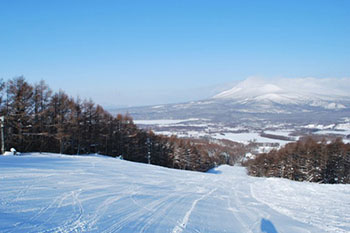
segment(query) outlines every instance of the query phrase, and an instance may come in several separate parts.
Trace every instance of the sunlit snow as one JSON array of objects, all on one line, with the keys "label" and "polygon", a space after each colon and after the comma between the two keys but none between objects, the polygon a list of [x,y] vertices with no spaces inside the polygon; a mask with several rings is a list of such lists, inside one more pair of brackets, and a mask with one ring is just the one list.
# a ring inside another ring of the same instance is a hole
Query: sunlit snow
[{"label": "sunlit snow", "polygon": [[254,132],[250,132],[248,133],[227,133],[217,134],[213,136],[214,138],[219,139],[227,139],[233,141],[244,143],[246,144],[250,142],[265,143],[279,143],[280,145],[284,145],[292,141],[280,140],[276,139],[272,139],[260,136],[260,133]]},{"label": "sunlit snow", "polygon": [[42,154],[35,153],[18,156],[0,156],[0,232],[154,232],[166,233],[185,232],[277,232],[281,233],[286,232],[350,232],[350,185],[329,185],[295,182],[284,179],[272,178],[257,178],[247,176],[244,167],[221,166],[207,173],[202,173],[169,169],[151,165],[134,163],[112,158],[93,155],[89,156],[68,156],[53,154]]}]

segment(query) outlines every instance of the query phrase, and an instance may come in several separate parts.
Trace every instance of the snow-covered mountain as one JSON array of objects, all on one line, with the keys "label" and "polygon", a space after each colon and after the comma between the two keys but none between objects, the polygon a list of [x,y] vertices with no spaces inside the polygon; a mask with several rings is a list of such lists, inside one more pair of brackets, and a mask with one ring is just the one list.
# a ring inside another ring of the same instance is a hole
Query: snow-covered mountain
[{"label": "snow-covered mountain", "polygon": [[350,106],[343,105],[350,100],[350,93],[345,90],[344,85],[333,85],[338,82],[345,82],[348,87],[350,86],[350,79],[345,79],[336,81],[328,79],[320,80],[314,78],[294,79],[287,79],[271,80],[267,81],[259,78],[249,78],[235,85],[233,88],[220,93],[214,96],[213,99],[218,100],[225,100],[232,101],[234,103],[247,105],[248,104],[257,106],[269,104],[272,106],[273,104],[288,105],[302,105],[325,108],[326,109],[344,109]]},{"label": "snow-covered mountain", "polygon": [[0,156],[0,232],[96,232],[100,233],[129,232],[175,233],[196,232],[279,232],[284,233],[307,232],[331,232],[344,233],[350,231],[350,185],[332,185],[290,181],[285,179],[249,177],[243,167],[222,166],[208,173],[204,173],[176,170],[144,164],[134,163],[103,156],[71,156],[33,153],[20,156]]},{"label": "snow-covered mountain", "polygon": [[327,124],[339,122],[339,119],[350,116],[350,78],[338,79],[322,79],[310,78],[266,80],[259,78],[248,78],[228,90],[222,92],[206,100],[183,103],[121,109],[116,110],[115,112],[124,113],[128,112],[136,119],[140,120],[159,119],[187,119],[191,118],[208,119],[212,122],[234,125],[240,124],[244,122],[250,125],[256,125],[260,127],[259,121],[266,125],[266,121],[303,124],[318,123],[322,123]]},{"label": "snow-covered mountain", "polygon": [[[336,79],[322,79],[310,78],[266,80],[259,78],[249,78],[210,98],[205,100],[182,103],[132,108],[122,109],[117,110],[118,113],[129,113],[140,127],[147,129],[151,129],[160,134],[171,135],[175,134],[180,137],[210,138],[225,139],[247,143],[254,141],[261,143],[274,142],[281,145],[307,135],[327,135],[331,138],[340,137],[347,143],[350,139],[349,127],[340,131],[341,125],[349,125],[350,109],[350,78]],[[318,132],[322,129],[327,129],[329,132]]]}]

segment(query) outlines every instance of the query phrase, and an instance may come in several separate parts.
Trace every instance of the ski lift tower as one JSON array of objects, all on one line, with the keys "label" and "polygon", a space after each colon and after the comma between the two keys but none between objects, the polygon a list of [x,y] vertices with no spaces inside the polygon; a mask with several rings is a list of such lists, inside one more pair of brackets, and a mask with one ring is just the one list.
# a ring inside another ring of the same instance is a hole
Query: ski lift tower
[{"label": "ski lift tower", "polygon": [[4,142],[5,141],[4,138],[4,116],[0,116],[0,120],[1,132],[1,153],[3,154],[5,153],[5,149]]}]

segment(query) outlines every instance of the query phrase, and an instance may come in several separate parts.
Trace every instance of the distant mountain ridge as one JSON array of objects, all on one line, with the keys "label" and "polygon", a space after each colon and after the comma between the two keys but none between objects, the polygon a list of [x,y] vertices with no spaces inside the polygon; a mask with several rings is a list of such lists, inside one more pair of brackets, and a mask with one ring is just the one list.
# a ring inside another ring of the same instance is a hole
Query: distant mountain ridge
[{"label": "distant mountain ridge", "polygon": [[191,118],[206,119],[214,123],[221,123],[233,125],[244,123],[258,126],[267,122],[288,122],[293,124],[310,123],[334,123],[345,117],[350,117],[350,78],[336,79],[325,79],[307,78],[266,80],[259,78],[248,78],[230,89],[217,94],[211,98],[205,100],[188,102],[182,103],[120,109],[115,112],[129,113],[135,119],[186,119]]},{"label": "distant mountain ridge", "polygon": [[[260,103],[265,104],[271,103],[287,105],[303,105],[318,106],[327,109],[343,109],[347,107],[343,103],[350,100],[350,91],[348,94],[338,87],[328,87],[330,81],[324,82],[317,82],[317,80],[312,78],[303,79],[299,79],[294,83],[295,80],[291,79],[278,80],[272,83],[261,79],[253,78],[248,78],[230,89],[220,93],[214,96],[213,99],[218,100],[229,100],[237,103],[244,104]],[[314,85],[310,85],[311,82]]]}]

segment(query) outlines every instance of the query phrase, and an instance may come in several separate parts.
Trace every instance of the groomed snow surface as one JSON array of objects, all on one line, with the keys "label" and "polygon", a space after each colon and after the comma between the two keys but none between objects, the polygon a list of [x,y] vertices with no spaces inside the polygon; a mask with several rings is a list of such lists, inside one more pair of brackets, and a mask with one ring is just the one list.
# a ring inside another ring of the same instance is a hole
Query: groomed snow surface
[{"label": "groomed snow surface", "polygon": [[350,232],[350,185],[324,185],[312,183],[290,181],[285,179],[248,177],[244,167],[222,166],[208,173],[202,173],[169,169],[151,165],[134,163],[112,158],[97,156],[68,156],[53,154],[38,154],[34,153],[17,156],[0,156],[0,232],[97,232],[101,233],[114,232],[157,232],[161,233],[200,232],[266,232],[270,233],[295,232]]}]

